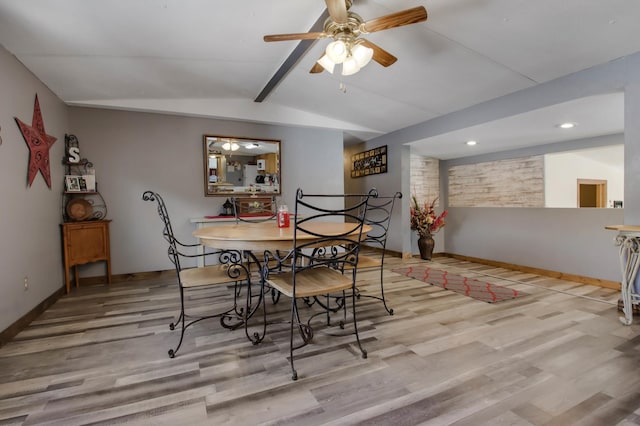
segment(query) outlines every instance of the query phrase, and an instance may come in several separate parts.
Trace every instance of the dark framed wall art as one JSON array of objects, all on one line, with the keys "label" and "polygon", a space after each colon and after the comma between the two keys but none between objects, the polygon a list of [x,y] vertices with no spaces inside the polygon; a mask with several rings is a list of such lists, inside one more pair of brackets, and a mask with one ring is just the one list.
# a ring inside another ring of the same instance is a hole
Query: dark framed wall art
[{"label": "dark framed wall art", "polygon": [[387,145],[365,151],[352,155],[351,177],[354,178],[383,173],[387,173]]}]

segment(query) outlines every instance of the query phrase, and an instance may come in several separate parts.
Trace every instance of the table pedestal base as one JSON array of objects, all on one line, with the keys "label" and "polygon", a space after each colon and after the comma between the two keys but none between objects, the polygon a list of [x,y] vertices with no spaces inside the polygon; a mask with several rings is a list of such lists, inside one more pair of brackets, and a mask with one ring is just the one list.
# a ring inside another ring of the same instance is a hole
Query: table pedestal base
[{"label": "table pedestal base", "polygon": [[634,306],[640,304],[640,296],[636,288],[636,282],[638,270],[640,267],[640,233],[636,232],[628,232],[622,231],[616,236],[615,245],[619,247],[620,262],[622,275],[621,288],[621,297],[623,304],[623,309],[624,317],[619,318],[622,324],[631,325],[633,321],[633,310]]}]

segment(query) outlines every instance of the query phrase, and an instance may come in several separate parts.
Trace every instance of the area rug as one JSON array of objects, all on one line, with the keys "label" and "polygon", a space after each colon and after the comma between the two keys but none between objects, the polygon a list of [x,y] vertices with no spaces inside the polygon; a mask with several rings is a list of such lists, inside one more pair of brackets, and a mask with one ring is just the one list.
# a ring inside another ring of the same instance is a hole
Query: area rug
[{"label": "area rug", "polygon": [[415,265],[401,268],[392,269],[393,272],[413,278],[424,282],[433,285],[482,301],[490,303],[498,302],[524,296],[529,294],[523,292],[501,286],[454,274],[448,272],[419,265]]}]

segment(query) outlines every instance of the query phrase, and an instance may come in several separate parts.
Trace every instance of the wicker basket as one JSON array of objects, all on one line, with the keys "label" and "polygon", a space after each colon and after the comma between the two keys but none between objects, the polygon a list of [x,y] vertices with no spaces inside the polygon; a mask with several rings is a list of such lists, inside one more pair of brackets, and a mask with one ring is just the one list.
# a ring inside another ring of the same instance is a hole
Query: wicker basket
[{"label": "wicker basket", "polygon": [[68,216],[71,220],[76,221],[83,221],[89,218],[93,213],[93,208],[91,204],[86,200],[82,198],[74,198],[67,203],[66,210]]}]

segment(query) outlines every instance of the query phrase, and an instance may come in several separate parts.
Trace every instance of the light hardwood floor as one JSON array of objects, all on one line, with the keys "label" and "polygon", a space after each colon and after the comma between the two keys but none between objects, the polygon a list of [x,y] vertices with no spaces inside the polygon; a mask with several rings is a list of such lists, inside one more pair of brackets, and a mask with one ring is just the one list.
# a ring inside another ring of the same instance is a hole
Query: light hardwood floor
[{"label": "light hardwood floor", "polygon": [[[396,315],[388,316],[379,301],[362,297],[358,305],[361,339],[370,356],[363,360],[348,329],[335,337],[318,330],[313,343],[296,353],[299,381],[291,381],[288,360],[288,325],[270,325],[266,339],[256,347],[247,340],[243,330],[227,331],[215,320],[202,321],[188,330],[183,346],[175,359],[169,359],[166,351],[177,343],[178,333],[167,327],[180,306],[174,282],[170,278],[82,287],[63,297],[0,351],[0,424],[32,425],[37,424],[251,425],[256,424],[308,425],[323,424],[404,425],[640,425],[640,325],[624,326],[618,322],[617,291],[445,258],[435,258],[429,266],[525,291],[528,296],[491,305],[395,274],[390,269],[424,260],[388,258],[385,270],[387,297]],[[199,292],[190,301],[203,309],[229,299],[227,288]],[[366,293],[377,293],[376,272],[359,273],[360,288]],[[287,318],[290,300],[283,298],[277,305],[267,304],[269,318]]]}]

